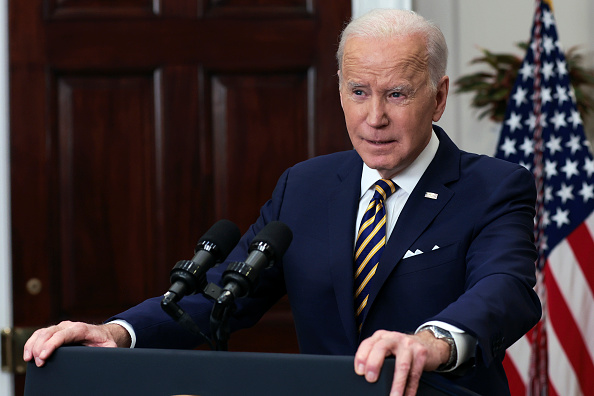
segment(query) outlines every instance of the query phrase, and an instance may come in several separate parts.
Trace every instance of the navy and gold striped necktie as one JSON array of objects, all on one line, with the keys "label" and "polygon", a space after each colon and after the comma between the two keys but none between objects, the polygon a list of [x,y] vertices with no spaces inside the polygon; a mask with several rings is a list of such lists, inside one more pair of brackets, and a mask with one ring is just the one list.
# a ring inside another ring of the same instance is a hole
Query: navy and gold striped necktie
[{"label": "navy and gold striped necktie", "polygon": [[379,179],[375,185],[375,192],[365,212],[361,221],[361,225],[356,239],[354,260],[355,264],[355,280],[354,287],[355,313],[358,331],[360,331],[369,296],[369,289],[370,281],[375,273],[386,242],[386,213],[384,205],[385,200],[393,193],[397,190],[397,186],[392,180],[386,179]]}]

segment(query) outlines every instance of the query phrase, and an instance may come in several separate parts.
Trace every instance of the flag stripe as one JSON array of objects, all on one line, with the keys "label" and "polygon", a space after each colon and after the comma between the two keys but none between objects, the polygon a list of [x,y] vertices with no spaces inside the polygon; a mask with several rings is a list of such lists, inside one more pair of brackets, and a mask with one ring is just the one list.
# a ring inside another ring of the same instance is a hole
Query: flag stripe
[{"label": "flag stripe", "polygon": [[[582,275],[590,291],[594,290],[594,271],[588,271],[588,267],[592,266],[592,261],[594,258],[594,242],[586,224],[587,223],[583,223],[568,237],[568,241],[575,256],[575,257],[579,259],[578,263],[581,270],[581,277]],[[592,214],[590,217],[594,217]]]},{"label": "flag stripe", "polygon": [[[548,370],[550,383],[549,388],[549,395],[553,395],[553,390],[562,395],[578,396],[583,394],[580,389],[579,381],[574,370],[565,352],[567,348],[561,345],[557,336],[557,332],[553,329],[549,329],[547,335],[549,358],[549,366]],[[567,340],[567,337],[564,332],[563,340]],[[553,299],[553,296],[548,297]]]},{"label": "flag stripe", "polygon": [[[557,390],[564,395],[574,395],[576,391],[574,383],[570,378],[577,374],[579,386],[582,390],[589,390],[594,389],[594,378],[587,374],[594,372],[594,365],[588,352],[588,347],[581,332],[576,323],[554,277],[551,272],[546,272],[545,278],[547,287],[550,324],[547,334],[549,346],[549,375]],[[563,364],[563,354],[568,359],[570,365]],[[556,337],[562,333],[562,337]],[[562,367],[554,367],[558,364]],[[551,264],[547,268],[552,268]]]},{"label": "flag stripe", "polygon": [[[531,344],[528,337],[523,337],[506,350],[513,365],[517,375],[522,382],[522,388],[525,388],[525,384],[529,383],[530,360]],[[516,394],[513,391],[512,394]]]},{"label": "flag stripe", "polygon": [[591,235],[593,234],[594,228],[594,215],[591,214],[585,221],[585,223]]},{"label": "flag stripe", "polygon": [[[555,291],[558,291],[558,296],[563,299],[564,305],[559,305],[560,309],[566,309],[568,313],[567,317],[571,318],[581,334],[585,335],[594,333],[594,297],[591,290],[579,265],[570,244],[564,241],[554,249],[549,257],[548,268],[553,278],[546,276],[547,288],[550,305],[560,303],[556,300],[550,301],[552,297],[550,294],[548,280],[554,280]],[[585,349],[589,354],[592,360],[594,360],[594,336],[586,337]],[[592,261],[591,256],[587,260]],[[572,239],[573,234],[568,239]]]},{"label": "flag stripe", "polygon": [[525,380],[519,372],[516,365],[517,362],[512,358],[507,355],[503,362],[505,372],[508,378],[508,382],[510,387],[510,391],[511,395],[525,395],[526,393]]}]

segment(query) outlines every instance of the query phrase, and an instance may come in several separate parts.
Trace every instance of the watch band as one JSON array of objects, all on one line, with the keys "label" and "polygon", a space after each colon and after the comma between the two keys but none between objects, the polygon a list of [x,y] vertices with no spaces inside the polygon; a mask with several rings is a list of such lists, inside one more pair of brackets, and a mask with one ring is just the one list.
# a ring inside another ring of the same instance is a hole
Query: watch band
[{"label": "watch band", "polygon": [[436,371],[446,371],[452,368],[456,364],[457,360],[457,351],[455,342],[450,332],[440,327],[433,325],[428,325],[420,328],[416,333],[426,330],[431,332],[433,336],[437,339],[441,339],[447,342],[450,346],[450,355],[448,361],[437,368]]}]

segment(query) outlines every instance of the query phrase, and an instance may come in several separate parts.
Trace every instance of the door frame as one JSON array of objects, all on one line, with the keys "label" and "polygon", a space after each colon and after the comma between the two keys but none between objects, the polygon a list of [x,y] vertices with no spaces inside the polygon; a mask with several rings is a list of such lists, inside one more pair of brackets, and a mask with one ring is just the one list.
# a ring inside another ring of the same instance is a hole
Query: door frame
[{"label": "door frame", "polygon": [[[0,220],[0,268],[0,327],[12,327],[13,323],[12,310],[12,270],[10,228],[10,166],[9,108],[8,95],[9,91],[8,74],[8,0],[0,0]],[[7,395],[13,395],[14,390],[13,381],[13,374],[0,372],[0,394]]]}]

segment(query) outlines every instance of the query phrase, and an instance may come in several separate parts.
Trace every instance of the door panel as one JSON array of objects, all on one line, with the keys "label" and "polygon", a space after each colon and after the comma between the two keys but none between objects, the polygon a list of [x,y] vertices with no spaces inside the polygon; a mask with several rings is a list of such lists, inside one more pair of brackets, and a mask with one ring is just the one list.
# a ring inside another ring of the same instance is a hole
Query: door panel
[{"label": "door panel", "polygon": [[[59,180],[56,193],[59,198],[59,224],[55,225],[59,232],[60,281],[58,305],[64,317],[90,318],[97,315],[108,316],[113,309],[124,309],[137,302],[150,291],[155,290],[153,268],[146,265],[152,261],[151,250],[145,247],[158,245],[152,231],[157,229],[157,193],[158,179],[156,149],[162,143],[153,112],[154,102],[155,80],[152,73],[142,75],[112,76],[60,76],[57,80],[58,124],[57,129]],[[104,301],[97,307],[97,296]],[[88,307],[96,307],[93,313],[88,312]],[[116,107],[118,111],[105,111]]]},{"label": "door panel", "polygon": [[307,157],[308,140],[307,97],[307,71],[283,75],[266,74],[258,75],[216,75],[212,77],[213,128],[215,153],[215,195],[224,199],[214,203],[217,213],[226,213],[237,221],[241,228],[245,229],[253,222],[255,213],[236,205],[237,199],[243,200],[248,207],[257,207],[268,199],[279,176],[278,169],[286,168]]}]

